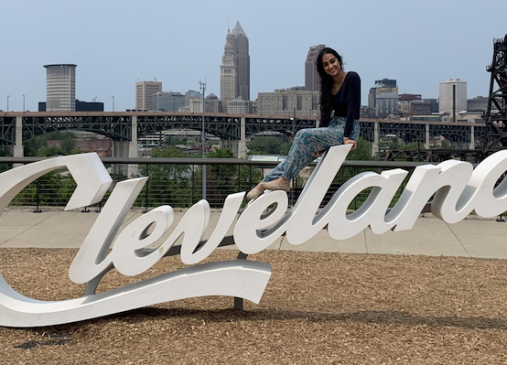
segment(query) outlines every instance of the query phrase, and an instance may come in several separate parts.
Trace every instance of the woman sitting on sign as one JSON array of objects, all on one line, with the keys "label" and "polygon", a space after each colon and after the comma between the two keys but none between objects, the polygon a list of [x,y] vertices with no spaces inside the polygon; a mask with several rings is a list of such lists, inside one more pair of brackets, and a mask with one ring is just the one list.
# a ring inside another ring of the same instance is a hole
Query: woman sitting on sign
[{"label": "woman sitting on sign", "polygon": [[320,156],[330,147],[345,144],[352,144],[352,150],[357,147],[356,142],[359,137],[359,124],[361,95],[360,86],[361,82],[358,74],[352,71],[346,72],[343,69],[342,57],[334,50],[326,47],[320,51],[316,61],[317,69],[321,79],[321,90],[320,101],[321,119],[319,128],[303,129],[297,132],[293,143],[286,159],[267,174],[263,181],[250,191],[247,196],[249,200],[257,198],[264,190],[283,190],[288,192],[290,188],[290,180],[304,167]]}]

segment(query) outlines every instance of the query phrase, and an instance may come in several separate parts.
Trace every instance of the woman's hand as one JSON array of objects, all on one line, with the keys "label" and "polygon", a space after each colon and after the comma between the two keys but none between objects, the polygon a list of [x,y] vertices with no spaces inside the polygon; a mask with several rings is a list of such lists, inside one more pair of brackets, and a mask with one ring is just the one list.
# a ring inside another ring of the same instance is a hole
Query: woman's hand
[{"label": "woman's hand", "polygon": [[346,137],[344,137],[343,140],[344,144],[351,144],[353,145],[351,149],[352,150],[356,149],[357,148],[357,144],[355,140],[350,139]]}]

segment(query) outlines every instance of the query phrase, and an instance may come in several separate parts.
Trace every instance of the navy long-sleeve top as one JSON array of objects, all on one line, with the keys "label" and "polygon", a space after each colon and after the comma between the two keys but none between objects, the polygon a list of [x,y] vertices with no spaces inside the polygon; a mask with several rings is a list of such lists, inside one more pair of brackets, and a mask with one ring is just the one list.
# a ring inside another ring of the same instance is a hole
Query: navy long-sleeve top
[{"label": "navy long-sleeve top", "polygon": [[[350,138],[349,137],[352,131],[353,123],[355,119],[359,120],[360,116],[361,90],[361,81],[359,76],[356,72],[348,71],[340,89],[336,95],[332,95],[332,107],[334,111],[334,116],[346,118],[346,123],[344,131],[344,137]],[[327,126],[326,124],[321,126]]]}]

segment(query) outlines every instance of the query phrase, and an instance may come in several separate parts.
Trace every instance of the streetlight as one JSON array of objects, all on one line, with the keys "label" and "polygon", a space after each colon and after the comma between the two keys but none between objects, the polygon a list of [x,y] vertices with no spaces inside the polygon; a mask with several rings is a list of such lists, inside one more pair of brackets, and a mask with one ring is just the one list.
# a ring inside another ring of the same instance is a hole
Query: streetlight
[{"label": "streetlight", "polygon": [[114,113],[115,109],[115,98],[116,97],[112,96],[112,110]]},{"label": "streetlight", "polygon": [[8,95],[7,98],[7,113],[9,110],[9,101],[10,95]]},{"label": "streetlight", "polygon": [[25,94],[23,94],[23,114],[25,111]]},{"label": "streetlight", "polygon": [[[204,160],[205,156],[205,93],[206,83],[199,82],[200,86],[200,88],[202,91],[202,113],[203,111],[202,118],[202,157]],[[207,165],[203,164],[202,173],[202,199],[206,200],[206,166]]]}]

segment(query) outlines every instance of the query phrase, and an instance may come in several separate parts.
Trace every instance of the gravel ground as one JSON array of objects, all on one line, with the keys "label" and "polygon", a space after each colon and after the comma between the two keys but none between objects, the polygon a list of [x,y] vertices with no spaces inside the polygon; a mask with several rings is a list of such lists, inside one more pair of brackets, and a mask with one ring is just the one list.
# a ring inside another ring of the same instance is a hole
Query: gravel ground
[{"label": "gravel ground", "polygon": [[[0,364],[304,364],[507,364],[507,261],[499,260],[413,256],[357,255],[268,251],[249,258],[272,264],[272,276],[260,305],[245,302],[245,311],[232,310],[233,299],[220,297],[201,298],[168,303],[107,317],[68,325],[31,329],[0,328]],[[24,295],[43,300],[60,300],[81,296],[85,286],[73,284],[68,278],[68,269],[77,251],[72,249],[0,249],[0,272],[13,287]],[[147,272],[135,278],[125,277],[113,271],[106,275],[98,290],[103,291],[185,266],[175,257],[163,260]],[[234,259],[236,252],[220,250],[212,255],[211,261]]]}]

